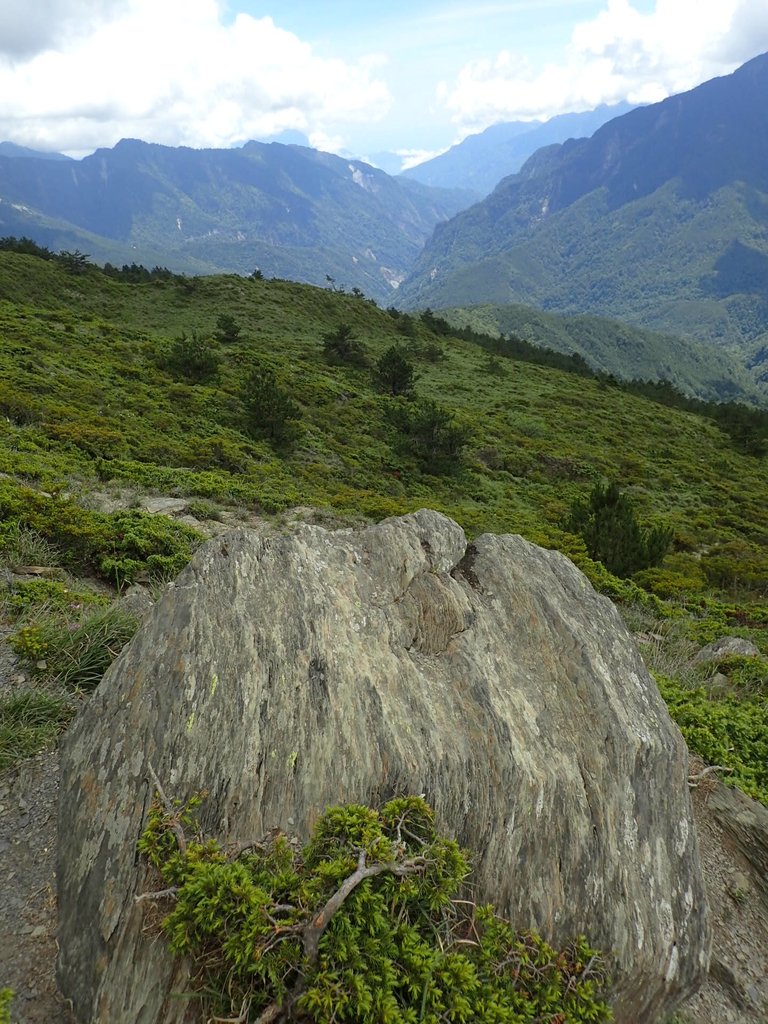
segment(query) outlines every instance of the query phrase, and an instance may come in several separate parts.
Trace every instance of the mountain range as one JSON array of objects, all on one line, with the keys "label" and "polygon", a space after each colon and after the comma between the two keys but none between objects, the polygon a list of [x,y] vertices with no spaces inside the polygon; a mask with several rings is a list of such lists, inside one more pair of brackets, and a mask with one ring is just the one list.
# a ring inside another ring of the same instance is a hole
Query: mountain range
[{"label": "mountain range", "polygon": [[192,150],[124,140],[111,149],[101,149],[79,161],[0,155],[0,234],[25,235],[48,247],[86,250],[97,262],[161,264],[178,271],[201,273],[227,271],[248,274],[258,268],[263,274],[325,284],[330,277],[342,287],[359,288],[376,299],[386,300],[406,274],[436,223],[452,216],[472,200],[471,193],[431,188],[415,181],[395,179],[371,166],[300,146],[251,142],[236,150]]},{"label": "mountain range", "polygon": [[[479,321],[472,309],[482,304],[482,329],[502,333],[516,317],[507,307],[532,306],[546,312],[610,317],[656,333],[653,343],[625,342],[608,354],[600,327],[601,352],[575,347],[597,366],[628,376],[664,375],[703,394],[760,394],[768,381],[768,107],[768,55],[762,55],[727,77],[712,80],[689,92],[615,116],[621,106],[555,118],[543,125],[501,124],[397,178],[367,164],[294,144],[253,142],[228,150],[173,148],[128,139],[81,160],[0,144],[0,236],[26,236],[54,250],[82,250],[98,263],[158,265],[189,274],[223,272],[291,279],[363,293],[383,305],[460,311],[468,325]],[[551,139],[479,202],[473,201],[496,175],[515,166],[533,146]],[[710,359],[674,340],[714,345],[721,354],[722,374],[710,371]],[[551,322],[535,327],[553,347],[572,345]],[[565,137],[595,128],[590,138]],[[458,181],[472,188],[437,187]],[[700,366],[692,376],[683,367]]]},{"label": "mountain range", "polygon": [[596,111],[553,118],[544,124],[517,123],[497,126],[404,175],[394,176],[363,162],[313,150],[297,132],[285,132],[269,142],[248,142],[239,148],[197,150],[156,145],[128,139],[76,162],[59,153],[41,152],[7,142],[0,143],[0,234],[26,236],[52,249],[84,250],[98,263],[161,265],[178,272],[198,274],[221,272],[251,273],[257,268],[265,275],[321,284],[331,281],[346,289],[358,288],[381,303],[391,301],[435,226],[473,203],[499,179],[512,171],[543,141],[561,141],[573,134],[593,130],[615,111],[603,106]]},{"label": "mountain range", "polygon": [[632,105],[624,102],[612,105],[602,105],[593,110],[556,116],[544,122],[505,122],[492,125],[479,134],[471,135],[444,153],[404,171],[401,176],[436,187],[469,189],[478,194],[478,199],[490,193],[502,178],[517,172],[534,152],[545,146],[591,135],[606,122],[633,109]]},{"label": "mountain range", "polygon": [[537,151],[516,175],[505,178],[487,198],[438,227],[399,293],[403,308],[528,303],[549,311],[593,313],[734,348],[758,377],[768,369],[768,111],[768,55],[761,55],[727,77],[712,80],[691,91],[630,112],[605,124],[590,139],[574,140]]}]

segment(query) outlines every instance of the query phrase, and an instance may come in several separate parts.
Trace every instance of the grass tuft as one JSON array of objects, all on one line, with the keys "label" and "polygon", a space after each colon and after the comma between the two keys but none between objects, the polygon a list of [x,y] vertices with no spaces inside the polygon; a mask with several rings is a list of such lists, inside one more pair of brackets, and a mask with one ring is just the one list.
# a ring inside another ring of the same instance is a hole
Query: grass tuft
[{"label": "grass tuft", "polygon": [[0,699],[0,771],[10,768],[53,744],[60,732],[64,730],[75,713],[76,705],[71,695],[51,692],[44,689],[29,689]]}]

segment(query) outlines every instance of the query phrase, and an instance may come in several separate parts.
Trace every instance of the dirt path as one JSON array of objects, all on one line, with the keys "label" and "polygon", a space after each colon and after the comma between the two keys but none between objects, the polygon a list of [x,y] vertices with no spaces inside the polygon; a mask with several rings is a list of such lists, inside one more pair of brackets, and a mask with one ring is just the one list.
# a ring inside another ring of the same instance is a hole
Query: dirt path
[{"label": "dirt path", "polygon": [[10,986],[16,994],[12,1007],[12,1024],[68,1024],[72,1019],[55,983],[56,933],[55,867],[58,786],[58,752],[49,752],[30,759],[18,769],[5,772],[0,778],[0,968],[0,987]]}]

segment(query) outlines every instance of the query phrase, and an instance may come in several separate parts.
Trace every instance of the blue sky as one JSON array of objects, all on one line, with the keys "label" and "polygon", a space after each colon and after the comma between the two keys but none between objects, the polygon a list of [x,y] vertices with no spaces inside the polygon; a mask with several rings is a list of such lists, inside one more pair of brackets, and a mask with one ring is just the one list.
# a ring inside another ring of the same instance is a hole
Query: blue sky
[{"label": "blue sky", "polygon": [[378,152],[398,152],[406,165],[436,152],[498,121],[541,119],[617,101],[652,102],[729,71],[768,48],[768,2],[761,0],[481,0],[414,0],[313,2],[257,0],[3,0],[0,4],[0,139],[80,155],[130,136],[170,145],[227,146],[297,131],[319,148],[373,159]]}]

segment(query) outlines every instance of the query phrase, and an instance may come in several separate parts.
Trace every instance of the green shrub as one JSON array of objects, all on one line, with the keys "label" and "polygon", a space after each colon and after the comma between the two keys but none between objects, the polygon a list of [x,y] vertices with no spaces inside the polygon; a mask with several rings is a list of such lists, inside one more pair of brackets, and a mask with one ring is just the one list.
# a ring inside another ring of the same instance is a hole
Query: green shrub
[{"label": "green shrub", "polygon": [[722,780],[728,784],[737,786],[749,795],[768,805],[768,699],[758,694],[716,696],[703,687],[688,690],[674,680],[657,675],[659,688],[690,749],[711,765],[720,765],[731,771]]},{"label": "green shrub", "polygon": [[60,498],[0,480],[0,559],[7,564],[10,557],[17,561],[22,553],[26,559],[37,548],[37,555],[79,570],[93,570],[118,586],[135,581],[138,577],[161,578],[178,573],[189,560],[194,549],[203,538],[195,531],[162,515],[153,516],[136,510],[123,510],[107,514],[85,509],[70,498]]},{"label": "green shrub", "polygon": [[72,445],[93,458],[113,458],[124,456],[127,451],[125,434],[119,430],[78,422],[44,422],[41,427],[47,435],[57,441]]},{"label": "green shrub", "polygon": [[397,346],[390,346],[375,363],[375,379],[379,388],[393,396],[407,395],[412,391],[415,381],[415,372],[413,364],[405,357],[401,349]]},{"label": "green shrub", "polygon": [[731,655],[717,662],[716,667],[718,671],[728,676],[731,684],[739,690],[768,698],[768,659],[756,656],[745,656]]},{"label": "green shrub", "polygon": [[323,350],[328,361],[333,364],[348,365],[362,369],[368,365],[368,358],[363,344],[353,336],[353,331],[350,325],[346,323],[339,323],[335,329],[323,335]]},{"label": "green shrub", "polygon": [[703,576],[696,565],[692,565],[689,572],[677,571],[671,568],[662,568],[658,567],[645,569],[634,573],[633,579],[637,584],[658,597],[673,600],[684,600],[701,592],[705,585]]},{"label": "green shrub", "polygon": [[216,328],[216,340],[221,344],[236,344],[240,337],[242,329],[233,316],[229,314],[221,314],[217,317]]},{"label": "green shrub", "polygon": [[204,338],[194,330],[189,337],[184,331],[173,341],[161,357],[161,364],[177,377],[187,379],[194,383],[206,383],[214,380],[218,375],[221,363],[220,347],[217,340]]},{"label": "green shrub", "polygon": [[542,1021],[602,1022],[612,1015],[600,996],[606,980],[602,959],[581,938],[558,953],[534,934],[518,934],[490,908],[456,898],[469,870],[467,855],[452,841],[437,834],[432,809],[419,797],[393,799],[378,812],[360,805],[330,808],[317,823],[311,840],[300,855],[282,833],[232,858],[214,841],[201,839],[193,812],[198,801],[170,806],[165,798],[154,803],[138,848],[160,872],[165,885],[173,887],[173,907],[162,922],[173,952],[192,959],[195,983],[209,1015],[253,1021],[281,1007],[281,1019],[313,1021],[317,1024],[438,1024],[442,1021],[517,1024]]},{"label": "green shrub", "polygon": [[725,591],[737,591],[746,588],[765,593],[768,588],[768,555],[763,547],[759,547],[741,540],[722,542],[703,554],[701,561],[701,567],[710,585]]},{"label": "green shrub", "polygon": [[285,389],[280,386],[273,371],[263,364],[257,364],[251,371],[242,389],[242,400],[246,416],[246,429],[250,435],[257,438],[263,437],[276,442],[284,442],[294,437],[301,411]]},{"label": "green shrub", "polygon": [[85,606],[101,605],[105,603],[105,597],[61,581],[40,578],[42,579],[18,580],[14,581],[6,601],[7,610],[14,618],[28,614],[37,608],[47,607],[61,613],[77,612]]},{"label": "green shrub", "polygon": [[152,579],[166,579],[177,575],[190,559],[194,550],[204,538],[193,529],[162,515],[149,515],[136,510],[125,510],[110,514],[107,518],[108,533],[97,554],[97,565],[102,575],[119,586],[134,582],[141,577]]},{"label": "green shrub", "polygon": [[470,438],[470,430],[457,422],[450,410],[429,399],[421,399],[410,404],[404,402],[392,403],[389,408],[389,418],[407,441],[408,450],[413,454],[427,472],[442,474],[452,472],[461,466],[463,450]]}]

